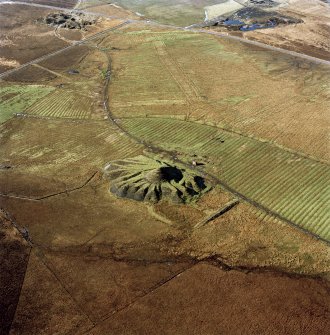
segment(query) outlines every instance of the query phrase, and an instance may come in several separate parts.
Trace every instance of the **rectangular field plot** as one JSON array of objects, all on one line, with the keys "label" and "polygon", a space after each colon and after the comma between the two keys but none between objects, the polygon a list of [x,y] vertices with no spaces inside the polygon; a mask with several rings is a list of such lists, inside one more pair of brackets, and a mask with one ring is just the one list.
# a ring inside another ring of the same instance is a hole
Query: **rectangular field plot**
[{"label": "rectangular field plot", "polygon": [[168,24],[172,24],[182,26],[187,26],[197,22],[202,22],[205,17],[204,6],[213,5],[219,3],[219,0],[204,0],[202,1],[190,0],[118,0],[115,3],[134,12],[138,12],[159,22]]},{"label": "rectangular field plot", "polygon": [[191,155],[195,154],[201,157],[206,157],[213,163],[205,166],[206,171],[213,173],[224,183],[247,199],[258,203],[270,211],[303,228],[325,239],[330,239],[330,170],[328,165],[296,154],[268,143],[225,131],[217,128],[201,124],[170,119],[152,118],[135,118],[131,119],[122,119],[122,124],[129,132],[151,144],[170,150],[176,150],[180,153]]},{"label": "rectangular field plot", "polygon": [[[3,160],[10,158],[13,148],[15,148],[15,157],[10,159],[12,164],[29,172],[37,171],[54,176],[59,172],[69,175],[79,175],[79,171],[85,169],[89,166],[102,169],[104,164],[109,160],[118,159],[133,156],[141,152],[141,145],[135,143],[126,137],[124,137],[120,131],[108,121],[91,120],[87,122],[82,121],[78,122],[60,119],[52,120],[44,119],[23,118],[25,119],[14,119],[9,121],[8,125],[1,125],[0,130],[2,134],[7,135],[3,138],[2,145]],[[40,143],[40,135],[44,138],[43,143]],[[13,128],[17,133],[11,133]]]},{"label": "rectangular field plot", "polygon": [[133,157],[142,153],[142,146],[133,142],[121,134],[121,132],[108,121],[53,119],[15,118],[0,126],[0,136],[1,158],[2,162],[9,162],[13,169],[2,170],[0,177],[0,184],[1,192],[5,194],[19,194],[32,197],[37,197],[55,193],[59,190],[68,189],[81,185],[96,171],[101,171],[108,161],[129,157]]},{"label": "rectangular field plot", "polygon": [[1,123],[11,118],[14,114],[18,113],[23,113],[26,109],[37,101],[51,93],[55,88],[39,85],[6,85],[0,86],[0,123]]},{"label": "rectangular field plot", "polygon": [[189,32],[165,31],[152,31],[147,29],[133,32],[119,33],[112,34],[102,45],[104,47],[112,46],[116,51],[112,52],[113,68],[113,73],[112,82],[110,88],[110,102],[112,110],[116,116],[120,116],[154,114],[168,114],[183,115],[188,114],[192,104],[199,103],[203,99],[198,89],[189,74],[183,71],[177,61],[169,55],[166,45],[175,42],[180,43],[182,40],[194,38],[195,35]]},{"label": "rectangular field plot", "polygon": [[[181,83],[174,78],[172,72],[165,66],[159,66],[161,61],[159,58],[156,47],[153,43],[146,42],[140,42],[140,36],[130,35],[125,36],[125,43],[133,46],[135,52],[127,51],[113,52],[113,73],[112,84],[110,87],[111,104],[114,108],[122,110],[124,116],[127,112],[124,108],[130,108],[129,113],[134,113],[135,107],[144,106],[160,105],[163,101],[164,106],[180,103],[179,104],[185,103],[185,94],[181,88]],[[109,43],[111,46],[111,39]]]},{"label": "rectangular field plot", "polygon": [[88,119],[91,115],[93,102],[89,97],[81,96],[74,92],[62,91],[59,89],[36,103],[25,111],[30,115],[33,115],[42,117],[55,118],[83,119]]}]

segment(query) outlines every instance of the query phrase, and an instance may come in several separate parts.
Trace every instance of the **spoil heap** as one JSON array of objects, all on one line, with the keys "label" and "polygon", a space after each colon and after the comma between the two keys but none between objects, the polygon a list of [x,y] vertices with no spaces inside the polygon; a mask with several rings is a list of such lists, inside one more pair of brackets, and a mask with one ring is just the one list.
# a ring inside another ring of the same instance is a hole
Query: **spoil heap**
[{"label": "spoil heap", "polygon": [[94,24],[96,22],[95,18],[90,17],[85,15],[81,13],[53,13],[48,15],[45,19],[45,23],[52,26],[60,28],[74,29],[78,29],[85,30],[86,26]]},{"label": "spoil heap", "polygon": [[120,197],[132,199],[139,201],[146,201],[157,202],[163,199],[167,199],[177,203],[186,203],[195,201],[204,193],[208,191],[210,187],[206,185],[204,178],[196,174],[192,171],[163,161],[156,160],[142,156],[139,156],[135,158],[111,162],[107,165],[104,170],[106,178],[110,180],[110,191]]}]

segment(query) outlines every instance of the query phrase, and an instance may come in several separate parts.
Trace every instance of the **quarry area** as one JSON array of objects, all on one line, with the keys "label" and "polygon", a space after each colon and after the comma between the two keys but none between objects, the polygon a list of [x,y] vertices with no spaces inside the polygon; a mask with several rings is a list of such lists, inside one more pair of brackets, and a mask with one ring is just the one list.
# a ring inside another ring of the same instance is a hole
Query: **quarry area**
[{"label": "quarry area", "polygon": [[330,3],[322,0],[48,0],[0,1],[0,335],[200,335],[327,335],[330,328],[330,40]]}]

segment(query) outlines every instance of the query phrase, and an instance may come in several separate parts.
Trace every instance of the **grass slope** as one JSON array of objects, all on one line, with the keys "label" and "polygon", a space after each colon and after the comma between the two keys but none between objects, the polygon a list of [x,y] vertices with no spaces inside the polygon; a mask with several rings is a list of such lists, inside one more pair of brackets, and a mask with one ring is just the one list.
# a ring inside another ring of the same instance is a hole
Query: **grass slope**
[{"label": "grass slope", "polygon": [[232,188],[246,197],[255,201],[300,226],[326,239],[330,239],[330,228],[328,224],[330,219],[329,192],[330,171],[328,165],[305,158],[262,141],[227,132],[212,126],[172,119],[154,118],[132,118],[122,120],[123,126],[132,134],[154,145],[169,150],[173,150],[185,155],[186,160],[194,154],[202,160],[210,160],[205,168],[226,183]]},{"label": "grass slope", "polygon": [[212,0],[147,0],[143,1],[135,0],[116,0],[115,3],[123,7],[142,14],[147,17],[162,23],[183,26],[187,26],[197,22],[203,21],[205,17],[204,11],[204,7],[216,4],[220,1]]},{"label": "grass slope", "polygon": [[0,123],[4,122],[12,117],[16,113],[22,113],[30,106],[40,99],[44,97],[48,94],[54,90],[55,88],[38,85],[10,85],[6,86],[0,86]]}]

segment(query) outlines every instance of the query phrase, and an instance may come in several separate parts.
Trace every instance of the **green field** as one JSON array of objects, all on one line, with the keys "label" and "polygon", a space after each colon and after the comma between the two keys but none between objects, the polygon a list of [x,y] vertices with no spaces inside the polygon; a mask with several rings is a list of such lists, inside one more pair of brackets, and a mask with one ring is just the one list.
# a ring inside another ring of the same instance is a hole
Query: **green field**
[{"label": "green field", "polygon": [[190,157],[194,154],[202,160],[208,159],[212,162],[205,166],[206,171],[213,173],[224,183],[247,198],[259,203],[266,208],[305,229],[326,239],[330,239],[330,228],[328,224],[330,217],[330,209],[329,202],[330,192],[329,188],[330,172],[328,165],[306,158],[268,143],[222,130],[211,126],[190,122],[161,118],[130,118],[122,120],[122,125],[135,136],[147,142],[167,150],[172,150]]},{"label": "green field", "polygon": [[205,16],[204,7],[219,3],[219,1],[213,0],[204,0],[200,1],[192,0],[147,0],[143,1],[137,0],[116,0],[114,3],[130,10],[144,15],[148,18],[155,20],[161,23],[178,25],[181,26],[187,26],[204,20]]},{"label": "green field", "polygon": [[47,95],[54,90],[54,88],[38,85],[7,85],[5,86],[0,86],[0,123],[1,123],[11,118],[14,114],[19,113],[23,113],[29,107],[37,101],[41,99]]},{"label": "green field", "polygon": [[41,116],[42,117],[61,118],[82,119],[86,119],[90,118],[92,111],[92,107],[93,101],[87,97],[77,95],[77,93],[68,91],[57,90],[45,98],[40,100],[32,106],[28,108],[26,112],[31,115]]}]

